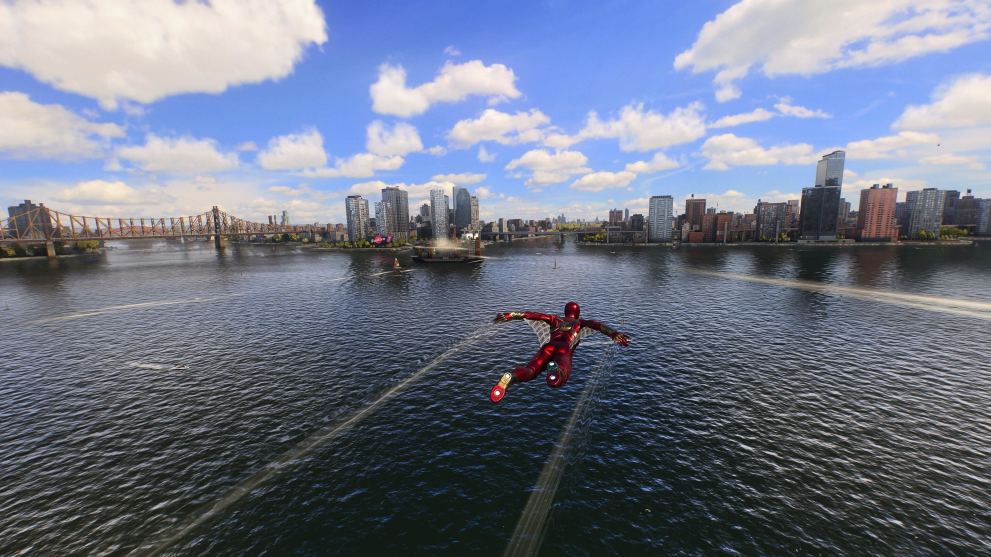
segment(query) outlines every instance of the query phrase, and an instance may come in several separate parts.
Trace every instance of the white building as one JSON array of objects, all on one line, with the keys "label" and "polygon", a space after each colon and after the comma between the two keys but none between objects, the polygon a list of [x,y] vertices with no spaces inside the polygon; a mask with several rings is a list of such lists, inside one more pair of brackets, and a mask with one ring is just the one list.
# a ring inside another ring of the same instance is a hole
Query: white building
[{"label": "white building", "polygon": [[369,210],[368,201],[359,195],[351,195],[346,198],[346,206],[347,228],[349,241],[354,242],[367,238],[369,231]]},{"label": "white building", "polygon": [[391,203],[387,201],[375,202],[375,222],[377,231],[381,236],[385,237],[390,234],[394,234],[395,226],[393,222],[395,218],[395,214],[394,209]]},{"label": "white building", "polygon": [[648,230],[648,242],[672,242],[673,198],[669,195],[662,196],[652,196],[649,201],[649,210],[647,222]]},{"label": "white building", "polygon": [[437,239],[448,237],[449,221],[449,212],[448,197],[443,189],[435,189],[430,192],[431,218],[433,238]]}]

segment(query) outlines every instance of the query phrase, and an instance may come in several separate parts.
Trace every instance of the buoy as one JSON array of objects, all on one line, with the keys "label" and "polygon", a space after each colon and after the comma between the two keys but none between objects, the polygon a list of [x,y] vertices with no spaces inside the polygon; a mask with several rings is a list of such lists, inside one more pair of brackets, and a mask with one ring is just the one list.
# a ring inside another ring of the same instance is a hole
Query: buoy
[{"label": "buoy", "polygon": [[393,268],[396,269],[400,269],[401,267],[400,263],[398,259],[399,258],[394,258]]}]

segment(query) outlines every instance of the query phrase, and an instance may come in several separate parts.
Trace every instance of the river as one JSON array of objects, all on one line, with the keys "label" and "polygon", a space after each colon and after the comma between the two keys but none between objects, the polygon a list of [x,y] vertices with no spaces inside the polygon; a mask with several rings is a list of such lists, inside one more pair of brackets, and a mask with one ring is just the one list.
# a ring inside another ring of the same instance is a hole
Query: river
[{"label": "river", "polygon": [[[550,239],[490,248],[483,263],[457,267],[417,266],[400,254],[405,272],[391,271],[392,254],[331,252],[235,244],[219,255],[210,244],[124,243],[100,256],[0,263],[2,349],[0,372],[0,554],[126,554],[134,550],[182,555],[300,554],[501,555],[595,367],[604,363],[593,394],[577,420],[545,513],[548,525],[538,543],[543,555],[770,554],[990,554],[991,534],[991,247],[702,247],[679,249],[557,245]],[[488,391],[502,372],[527,361],[538,346],[533,331],[523,323],[489,324],[497,310],[559,312],[573,298],[583,313],[631,334],[632,345],[607,351],[604,337],[590,337],[577,350],[571,380],[564,389],[549,390],[542,379],[512,387],[501,405],[488,402]]]}]

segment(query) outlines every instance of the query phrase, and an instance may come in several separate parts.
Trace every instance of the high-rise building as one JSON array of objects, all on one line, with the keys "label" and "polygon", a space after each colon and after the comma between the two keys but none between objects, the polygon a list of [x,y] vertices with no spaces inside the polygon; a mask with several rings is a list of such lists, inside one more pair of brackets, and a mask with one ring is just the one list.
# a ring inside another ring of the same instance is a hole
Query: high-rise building
[{"label": "high-rise building", "polygon": [[471,197],[467,189],[460,187],[453,187],[454,211],[454,223],[459,233],[471,225]]},{"label": "high-rise building", "polygon": [[629,210],[630,209],[626,208],[624,210],[624,222],[628,222],[630,219],[630,215]]},{"label": "high-rise building", "polygon": [[912,239],[918,238],[923,231],[931,235],[939,236],[942,224],[943,206],[945,199],[944,192],[935,188],[923,188],[925,189],[907,192],[906,201],[909,214],[908,237]]},{"label": "high-rise building", "polygon": [[991,235],[991,199],[977,199],[977,222],[975,232],[976,235],[985,236]]},{"label": "high-rise building", "polygon": [[624,215],[623,211],[618,209],[611,209],[609,212],[609,217],[608,221],[610,225],[618,225],[622,223]]},{"label": "high-rise building", "polygon": [[391,203],[387,201],[375,202],[375,224],[377,233],[384,237],[392,234],[394,237],[395,222],[394,224],[395,213]]},{"label": "high-rise building", "polygon": [[792,229],[797,229],[800,221],[800,200],[796,199],[787,201],[787,218],[786,220],[787,228]]},{"label": "high-rise building", "polygon": [[756,222],[755,239],[759,241],[776,241],[780,233],[787,229],[788,211],[789,206],[787,202],[774,203],[770,202],[764,202],[759,200],[754,210]]},{"label": "high-rise building", "polygon": [[420,208],[419,213],[422,219],[428,221],[430,220],[431,210],[429,203],[424,203]]},{"label": "high-rise building", "polygon": [[705,214],[706,206],[706,199],[695,199],[693,193],[690,198],[686,200],[686,220],[690,227],[690,231],[701,231],[703,216]]},{"label": "high-rise building", "polygon": [[410,220],[408,198],[408,191],[396,187],[386,187],[381,190],[382,197],[382,201],[390,204],[392,211],[389,226],[388,233],[393,235],[396,240],[406,241],[409,237],[409,222]]},{"label": "high-rise building", "polygon": [[647,222],[649,242],[668,242],[672,241],[673,198],[669,195],[652,196],[649,201],[649,208]]},{"label": "high-rise building", "polygon": [[960,198],[960,192],[956,190],[944,190],[944,205],[942,223],[946,225],[954,225],[958,224],[958,205]]},{"label": "high-rise building", "polygon": [[816,179],[815,186],[834,186],[841,187],[844,169],[845,155],[845,151],[839,150],[823,156],[817,165]]},{"label": "high-rise building", "polygon": [[898,230],[899,238],[908,238],[909,220],[910,215],[909,213],[908,202],[897,202],[895,209],[895,219]]},{"label": "high-rise building", "polygon": [[369,210],[368,201],[359,195],[351,195],[346,198],[346,210],[348,237],[350,242],[355,242],[366,238],[369,234]]},{"label": "high-rise building", "polygon": [[645,222],[644,215],[638,213],[629,216],[629,229],[632,231],[640,231],[644,230]]},{"label": "high-rise building", "polygon": [[448,237],[449,215],[448,197],[443,189],[435,189],[430,191],[430,208],[433,238],[439,239]]},{"label": "high-rise building", "polygon": [[845,157],[845,151],[835,151],[822,157],[817,166],[815,187],[803,189],[799,226],[801,239],[808,241],[827,241],[836,240],[840,206],[841,190]]},{"label": "high-rise building", "polygon": [[476,230],[476,231],[481,229],[479,210],[479,199],[475,196],[470,196],[470,221],[472,228]]},{"label": "high-rise building", "polygon": [[289,215],[287,210],[283,210],[281,214],[281,225],[284,226],[289,226],[290,222]]},{"label": "high-rise building", "polygon": [[857,228],[860,241],[896,241],[898,237],[898,229],[896,219],[897,189],[889,182],[883,186],[875,184],[869,189],[861,190]]},{"label": "high-rise building", "polygon": [[848,221],[850,213],[852,208],[851,203],[847,201],[841,197],[839,201],[838,210],[838,223],[844,224]]},{"label": "high-rise building", "polygon": [[9,220],[7,224],[11,234],[21,238],[48,238],[59,235],[59,231],[53,231],[52,219],[48,210],[43,203],[34,205],[30,200],[26,200],[18,205],[8,207]]},{"label": "high-rise building", "polygon": [[[970,189],[968,189],[965,196],[961,197],[957,205],[956,218],[954,225],[971,230],[976,228],[978,213],[978,205],[977,201],[972,194]],[[944,215],[947,214],[944,207]],[[942,224],[949,224],[945,222]]]}]

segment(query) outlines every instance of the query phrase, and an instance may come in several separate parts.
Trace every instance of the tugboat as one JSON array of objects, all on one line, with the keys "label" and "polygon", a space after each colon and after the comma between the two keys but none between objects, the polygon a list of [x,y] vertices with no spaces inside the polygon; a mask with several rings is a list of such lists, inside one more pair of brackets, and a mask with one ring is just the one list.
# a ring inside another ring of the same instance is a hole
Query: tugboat
[{"label": "tugboat", "polygon": [[480,235],[468,233],[464,235],[458,242],[452,241],[442,245],[414,246],[412,256],[413,260],[419,263],[470,263],[483,261]]}]

